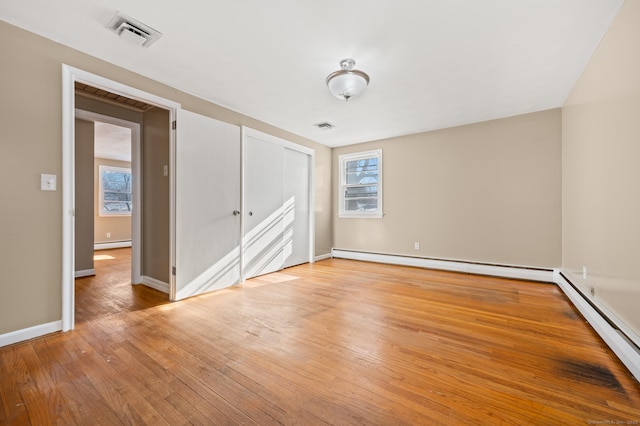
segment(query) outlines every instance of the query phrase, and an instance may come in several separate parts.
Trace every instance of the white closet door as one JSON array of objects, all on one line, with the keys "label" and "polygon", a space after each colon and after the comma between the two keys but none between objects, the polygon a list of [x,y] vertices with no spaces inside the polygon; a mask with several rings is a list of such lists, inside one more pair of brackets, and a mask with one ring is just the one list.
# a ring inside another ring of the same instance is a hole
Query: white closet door
[{"label": "white closet door", "polygon": [[309,194],[310,172],[310,156],[300,151],[284,148],[284,246],[283,250],[284,258],[284,268],[308,262],[310,261],[309,248],[310,206]]},{"label": "white closet door", "polygon": [[283,193],[283,175],[284,157],[282,147],[253,136],[245,135],[243,149],[244,165],[244,204],[243,208],[244,230],[243,248],[244,252],[244,277],[248,278],[276,271],[282,269],[284,264],[283,249],[284,216]]},{"label": "white closet door", "polygon": [[172,292],[172,299],[177,300],[233,285],[240,281],[240,216],[237,212],[240,208],[240,128],[226,123],[183,110],[178,110],[176,142],[176,178],[175,201],[176,205],[175,230],[175,287]]}]

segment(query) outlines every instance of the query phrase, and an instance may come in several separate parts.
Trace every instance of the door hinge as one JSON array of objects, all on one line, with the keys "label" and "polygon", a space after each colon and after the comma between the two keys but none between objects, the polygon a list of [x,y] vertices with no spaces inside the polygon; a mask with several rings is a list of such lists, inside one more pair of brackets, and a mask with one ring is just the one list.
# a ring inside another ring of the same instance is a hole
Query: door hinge
[{"label": "door hinge", "polygon": [[176,130],[177,128],[177,121],[175,120],[173,121],[172,122],[172,130]]},{"label": "door hinge", "polygon": [[175,276],[176,274],[176,268],[174,265],[172,268],[172,275]]}]

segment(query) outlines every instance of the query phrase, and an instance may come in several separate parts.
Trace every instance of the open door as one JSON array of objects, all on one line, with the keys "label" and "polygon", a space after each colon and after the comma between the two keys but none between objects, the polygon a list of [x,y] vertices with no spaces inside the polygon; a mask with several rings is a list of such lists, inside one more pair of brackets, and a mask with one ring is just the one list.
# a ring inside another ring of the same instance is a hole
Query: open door
[{"label": "open door", "polygon": [[240,159],[240,128],[236,126],[183,110],[178,110],[177,117],[175,164],[175,278],[171,293],[171,300],[177,300],[234,285],[240,281]]}]

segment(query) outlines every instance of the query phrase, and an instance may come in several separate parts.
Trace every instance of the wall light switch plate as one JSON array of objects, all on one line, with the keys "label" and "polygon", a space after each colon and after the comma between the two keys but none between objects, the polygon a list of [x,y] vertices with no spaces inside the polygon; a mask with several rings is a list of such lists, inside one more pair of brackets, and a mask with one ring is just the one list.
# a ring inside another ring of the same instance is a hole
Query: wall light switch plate
[{"label": "wall light switch plate", "polygon": [[44,191],[56,191],[57,183],[57,177],[56,175],[46,174],[41,174],[41,190]]}]

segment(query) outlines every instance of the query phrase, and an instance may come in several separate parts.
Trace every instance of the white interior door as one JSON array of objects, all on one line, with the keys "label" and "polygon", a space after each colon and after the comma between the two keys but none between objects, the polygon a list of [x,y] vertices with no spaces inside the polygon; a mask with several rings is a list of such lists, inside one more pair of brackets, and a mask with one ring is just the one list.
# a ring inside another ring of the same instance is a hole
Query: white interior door
[{"label": "white interior door", "polygon": [[282,269],[284,264],[283,249],[284,216],[283,193],[283,184],[284,157],[282,147],[253,136],[245,135],[243,144],[244,189],[243,193],[244,199],[243,207],[244,233],[243,245],[244,253],[244,277],[248,278],[276,271]]},{"label": "white interior door", "polygon": [[310,169],[310,156],[302,152],[283,147],[284,153],[284,244],[283,252],[284,258],[284,268],[308,262],[310,261],[309,251],[310,247],[310,201],[309,197]]},{"label": "white interior door", "polygon": [[172,292],[172,299],[177,300],[237,284],[240,279],[240,167],[240,131],[239,127],[183,110],[178,110],[176,136],[175,205],[175,287]]}]

